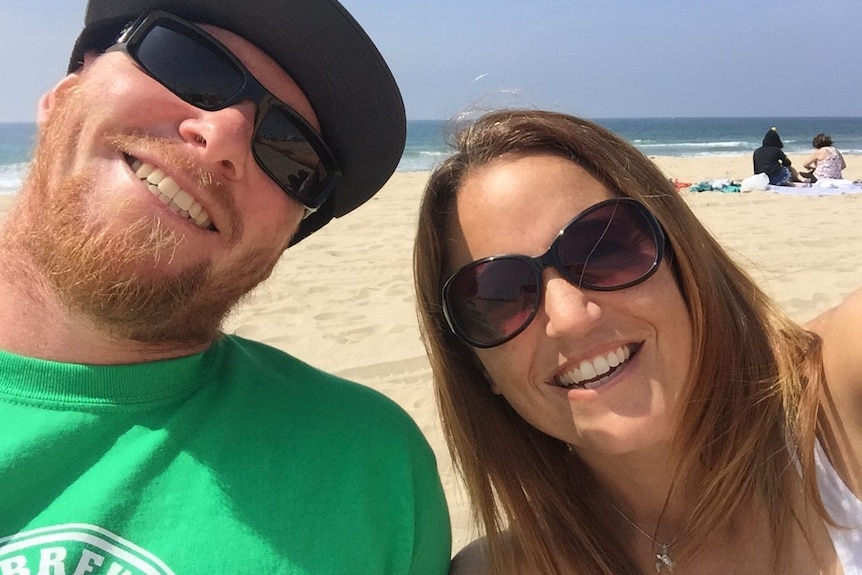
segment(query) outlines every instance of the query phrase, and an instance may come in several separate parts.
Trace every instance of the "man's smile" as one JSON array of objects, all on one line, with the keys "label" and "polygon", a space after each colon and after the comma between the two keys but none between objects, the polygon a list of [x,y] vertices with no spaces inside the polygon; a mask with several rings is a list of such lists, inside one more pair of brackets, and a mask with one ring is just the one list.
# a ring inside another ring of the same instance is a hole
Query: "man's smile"
[{"label": "man's smile", "polygon": [[147,184],[150,192],[158,198],[180,216],[190,220],[199,228],[212,231],[217,231],[210,221],[207,213],[197,201],[188,193],[180,188],[174,179],[166,175],[164,171],[151,164],[144,162],[126,154],[126,160],[137,177],[143,182]]}]

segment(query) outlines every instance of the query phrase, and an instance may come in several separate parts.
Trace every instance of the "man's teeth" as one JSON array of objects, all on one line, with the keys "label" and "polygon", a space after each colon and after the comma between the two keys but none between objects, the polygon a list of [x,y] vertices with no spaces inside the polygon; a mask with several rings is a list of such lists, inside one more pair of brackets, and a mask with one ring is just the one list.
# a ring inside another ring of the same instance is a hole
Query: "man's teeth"
[{"label": "man's teeth", "polygon": [[625,363],[632,356],[628,345],[619,347],[615,350],[588,360],[584,360],[576,367],[559,376],[558,383],[565,387],[578,387],[588,389],[596,388],[606,381],[606,377],[611,371],[615,371],[617,367]]},{"label": "man's teeth", "polygon": [[164,203],[179,215],[191,220],[199,227],[203,229],[209,229],[211,225],[207,213],[203,210],[201,205],[194,200],[192,196],[180,188],[178,184],[161,170],[150,164],[134,158],[130,165],[138,178],[147,183],[150,191]]}]

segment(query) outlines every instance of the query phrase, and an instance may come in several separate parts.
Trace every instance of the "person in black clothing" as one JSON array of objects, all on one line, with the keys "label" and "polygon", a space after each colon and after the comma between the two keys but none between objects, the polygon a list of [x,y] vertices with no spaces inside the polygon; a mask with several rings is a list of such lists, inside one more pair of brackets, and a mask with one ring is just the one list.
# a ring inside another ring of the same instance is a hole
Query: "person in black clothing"
[{"label": "person in black clothing", "polygon": [[762,141],[762,146],[756,149],[753,154],[754,174],[766,173],[769,178],[769,183],[773,185],[787,185],[791,182],[801,182],[798,172],[791,166],[791,160],[782,152],[783,144],[776,128],[772,127],[765,135]]}]

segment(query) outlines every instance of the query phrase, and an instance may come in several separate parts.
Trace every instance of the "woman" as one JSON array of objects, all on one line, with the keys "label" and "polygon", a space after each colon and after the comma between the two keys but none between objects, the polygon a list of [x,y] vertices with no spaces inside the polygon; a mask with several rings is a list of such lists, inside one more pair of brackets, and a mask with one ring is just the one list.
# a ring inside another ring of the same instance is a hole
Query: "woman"
[{"label": "woman", "polygon": [[[631,145],[599,126],[577,118],[549,112],[511,110],[488,114],[458,134],[456,153],[433,172],[423,198],[414,257],[420,322],[431,362],[445,434],[485,537],[458,554],[451,573],[526,574],[743,573],[836,574],[862,568],[857,531],[841,531],[832,524],[862,521],[862,457],[862,366],[852,342],[859,339],[862,296],[857,295],[813,324],[813,332],[796,325],[777,309],[706,231],[660,171]],[[832,491],[818,489],[817,461],[833,465],[858,496],[839,491],[858,515],[830,515]]]},{"label": "woman", "polygon": [[833,145],[832,138],[822,133],[818,133],[813,139],[812,143],[814,150],[803,165],[808,170],[813,170],[813,176],[817,179],[842,179],[842,170],[846,168],[846,164],[843,155]]}]

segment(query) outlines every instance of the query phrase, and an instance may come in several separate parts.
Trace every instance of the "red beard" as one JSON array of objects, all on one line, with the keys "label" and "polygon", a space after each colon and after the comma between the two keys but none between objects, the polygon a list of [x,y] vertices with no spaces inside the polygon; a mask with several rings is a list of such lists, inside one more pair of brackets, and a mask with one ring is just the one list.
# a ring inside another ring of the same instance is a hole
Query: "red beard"
[{"label": "red beard", "polygon": [[[85,119],[84,110],[90,109],[81,90],[76,90],[58,103],[43,126],[29,175],[22,190],[21,205],[7,229],[7,241],[17,242],[44,282],[70,312],[84,315],[113,338],[163,345],[192,345],[206,343],[217,337],[224,318],[240,299],[269,275],[277,261],[277,254],[271,248],[254,250],[216,275],[209,260],[189,265],[177,271],[169,266],[171,255],[184,248],[191,249],[182,236],[163,224],[157,216],[144,217],[130,225],[113,222],[107,217],[97,217],[88,210],[87,199],[97,174],[67,174]],[[241,226],[235,224],[234,234],[241,234]],[[111,138],[119,143],[125,137]]]}]

